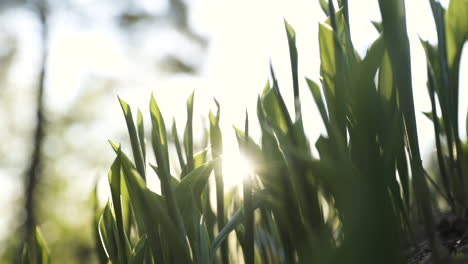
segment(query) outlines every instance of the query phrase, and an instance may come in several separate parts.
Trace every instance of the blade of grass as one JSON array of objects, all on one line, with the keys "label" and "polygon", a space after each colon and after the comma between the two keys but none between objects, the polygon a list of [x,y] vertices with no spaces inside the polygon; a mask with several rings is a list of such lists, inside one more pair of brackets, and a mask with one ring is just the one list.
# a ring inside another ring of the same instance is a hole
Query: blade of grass
[{"label": "blade of grass", "polygon": [[184,175],[187,173],[187,169],[185,161],[183,155],[181,145],[180,143],[176,124],[175,119],[173,119],[172,134],[172,135],[176,149],[176,150],[178,157],[179,162],[181,169],[181,174]]},{"label": "blade of grass", "polygon": [[142,112],[138,109],[137,118],[138,137],[139,140],[142,153],[143,161],[144,165],[146,165],[146,149],[145,134],[143,118]]},{"label": "blade of grass", "polygon": [[92,224],[93,226],[93,235],[95,246],[95,248],[99,263],[106,263],[107,261],[107,256],[100,238],[99,229],[99,221],[101,217],[102,213],[101,208],[99,208],[99,204],[97,188],[97,180],[96,182],[91,195],[91,199],[93,208],[93,214],[94,212]]},{"label": "blade of grass", "polygon": [[427,72],[428,70],[428,91],[430,98],[432,114],[434,118],[433,121],[435,141],[440,174],[441,176],[445,194],[446,194],[448,202],[453,211],[456,209],[454,199],[452,195],[452,187],[446,172],[447,172],[445,164],[445,159],[443,155],[441,141],[440,139],[441,133],[440,125],[438,119],[437,108],[435,100],[435,84],[434,75],[428,63]]},{"label": "blade of grass", "polygon": [[295,117],[296,121],[302,120],[301,111],[301,106],[299,94],[298,70],[298,57],[296,43],[296,34],[294,30],[288,22],[284,19],[285,30],[286,30],[289,49],[290,57],[291,70],[293,83],[294,101],[295,113]]},{"label": "blade of grass", "polygon": [[411,167],[414,180],[413,184],[418,207],[421,211],[426,232],[428,236],[434,257],[436,263],[441,263],[440,259],[439,246],[437,245],[432,212],[432,207],[429,196],[429,190],[424,175],[419,147],[419,142],[416,127],[416,122],[412,90],[409,42],[406,30],[406,22],[404,0],[391,1],[379,0],[380,9],[382,15],[384,40],[390,57],[398,91],[400,107],[403,115],[410,156]]},{"label": "blade of grass", "polygon": [[145,171],[145,166],[140,141],[139,141],[135,125],[133,120],[132,113],[130,106],[124,101],[119,97],[118,97],[121,107],[125,116],[131,144],[133,156],[134,156],[136,168],[140,175],[146,180]]},{"label": "blade of grass", "polygon": [[313,81],[307,78],[306,77],[306,81],[312,94],[317,107],[321,116],[322,120],[328,132],[329,128],[329,120],[326,108],[319,86]]},{"label": "blade of grass", "polygon": [[329,16],[329,9],[327,0],[319,0],[319,3],[323,12],[324,12],[326,16]]},{"label": "blade of grass", "polygon": [[[241,206],[232,216],[221,231],[220,231],[216,237],[212,242],[210,248],[210,261],[212,264],[215,258],[216,251],[228,237],[228,235],[240,225],[242,224],[245,219],[245,210],[244,206]],[[259,200],[254,198],[253,196],[252,203],[253,209],[259,208],[260,204]]]},{"label": "blade of grass", "polygon": [[187,101],[187,121],[185,130],[184,135],[184,144],[186,153],[187,163],[187,173],[192,171],[194,169],[193,150],[193,124],[192,126],[193,120],[193,108],[194,96],[194,92],[193,92]]},{"label": "blade of grass", "polygon": [[[216,193],[217,219],[218,233],[224,227],[225,223],[224,198],[224,182],[222,172],[222,161],[220,158],[216,163],[214,168],[215,180]],[[222,139],[222,134],[219,126],[220,112],[220,107],[219,103],[215,100],[217,107],[217,113],[215,117],[210,111],[209,117],[210,123],[210,134],[212,157],[215,158],[219,158],[222,154],[223,150]],[[226,240],[221,246],[221,253],[222,263],[226,264],[229,262],[228,249],[228,244]]]},{"label": "blade of grass", "polygon": [[[461,163],[457,153],[461,154],[460,141],[458,133],[458,87],[452,86],[451,83],[447,54],[447,49],[445,17],[445,11],[439,2],[432,0],[430,2],[437,30],[439,64],[440,68],[440,75],[442,83],[442,88],[438,91],[445,94],[446,102],[446,108],[444,109],[449,117],[443,120],[447,123],[446,128],[450,156],[456,169],[458,180],[460,182],[460,186],[465,186]],[[467,202],[467,196],[465,188],[461,188],[460,199],[465,206]]]},{"label": "blade of grass", "polygon": [[[186,239],[187,235],[180,212],[175,200],[174,191],[170,182],[171,177],[170,173],[167,141],[166,132],[164,121],[156,101],[153,96],[151,96],[150,105],[151,115],[153,127],[152,131],[153,147],[158,165],[159,176],[161,183],[161,189],[163,194],[166,198],[167,206],[172,219],[175,221],[177,227],[180,231],[183,237]],[[185,251],[190,252],[188,244],[185,244]]]},{"label": "blade of grass", "polygon": [[145,235],[140,238],[132,252],[132,257],[130,263],[131,264],[142,264],[144,263],[146,248],[147,250],[147,236]]},{"label": "blade of grass", "polygon": [[108,174],[109,185],[110,185],[114,211],[115,215],[115,220],[117,228],[117,232],[116,233],[118,237],[119,249],[119,254],[125,254],[119,257],[123,257],[124,259],[128,259],[127,251],[125,250],[127,238],[124,231],[124,226],[122,209],[121,190],[121,175],[120,171],[121,171],[120,163],[116,159],[111,166],[111,168]]},{"label": "blade of grass", "polygon": [[[272,89],[276,95],[277,100],[278,100],[277,104],[279,105],[279,109],[282,113],[281,114],[284,119],[286,123],[286,127],[290,128],[291,127],[293,122],[292,121],[288,110],[281,94],[278,83],[277,79],[276,79],[272,64],[270,63],[270,72],[273,84]],[[263,94],[265,94],[265,91],[269,91],[269,85],[267,85],[264,90]]]},{"label": "blade of grass", "polygon": [[50,262],[49,251],[44,240],[39,228],[36,227],[33,234],[30,239],[24,247],[22,252],[21,259],[21,264],[28,264],[32,263],[37,264],[49,264]]},{"label": "blade of grass", "polygon": [[344,17],[348,30],[350,31],[349,13],[349,11],[348,0],[342,0],[342,3],[344,11]]},{"label": "blade of grass", "polygon": [[334,46],[335,58],[336,74],[333,78],[335,85],[335,95],[336,105],[337,125],[338,126],[343,138],[346,139],[346,101],[345,103],[346,95],[345,86],[346,80],[345,73],[345,65],[346,65],[344,52],[340,42],[339,33],[339,27],[333,2],[332,0],[329,0],[330,21],[333,31]]},{"label": "blade of grass", "polygon": [[[247,176],[246,174],[243,185],[244,205],[244,211],[245,217],[244,221],[245,235],[244,259],[246,264],[254,264],[255,255],[254,252],[254,220],[252,198],[252,185],[253,183],[251,177],[250,172],[247,172]],[[245,153],[248,149],[249,135],[249,123],[248,114],[246,110],[245,123],[245,146],[242,146],[242,149],[245,149]]]}]

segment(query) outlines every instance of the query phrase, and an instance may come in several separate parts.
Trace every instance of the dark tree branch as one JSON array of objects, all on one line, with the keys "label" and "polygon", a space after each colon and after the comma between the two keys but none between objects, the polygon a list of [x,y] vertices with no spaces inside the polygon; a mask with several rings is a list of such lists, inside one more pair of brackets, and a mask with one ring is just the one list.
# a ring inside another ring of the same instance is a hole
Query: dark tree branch
[{"label": "dark tree branch", "polygon": [[44,91],[46,72],[47,48],[48,43],[47,20],[47,10],[45,0],[38,0],[33,2],[38,14],[41,26],[41,63],[37,87],[36,104],[36,125],[33,137],[33,149],[32,151],[29,165],[26,171],[24,186],[25,196],[24,206],[26,214],[26,217],[24,225],[24,238],[26,242],[33,234],[37,221],[36,202],[36,191],[41,174],[42,166],[42,150],[45,131],[44,106]]}]

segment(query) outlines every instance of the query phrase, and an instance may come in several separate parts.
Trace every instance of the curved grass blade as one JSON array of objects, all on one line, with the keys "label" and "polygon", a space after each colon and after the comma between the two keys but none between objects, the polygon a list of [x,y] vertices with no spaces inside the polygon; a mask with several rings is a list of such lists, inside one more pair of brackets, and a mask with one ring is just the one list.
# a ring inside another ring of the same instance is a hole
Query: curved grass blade
[{"label": "curved grass blade", "polygon": [[[252,186],[253,182],[250,173],[248,171],[243,183],[244,213],[245,217],[244,222],[245,233],[244,242],[244,258],[246,264],[253,264],[255,259],[254,242],[254,220],[252,200]],[[239,142],[239,146],[242,152],[247,154],[249,147],[248,145],[249,141],[249,124],[248,113],[246,110],[245,121],[245,137],[242,142]]]},{"label": "curved grass blade", "polygon": [[37,226],[30,240],[26,244],[23,249],[21,257],[21,264],[49,264],[50,262],[49,251],[41,233]]},{"label": "curved grass blade", "polygon": [[143,117],[142,113],[138,108],[137,119],[138,137],[140,143],[140,147],[142,152],[143,160],[143,162],[146,166],[146,149],[145,134]]},{"label": "curved grass blade", "polygon": [[[108,174],[108,178],[111,191],[112,200],[115,214],[115,221],[117,228],[116,236],[118,237],[117,241],[119,249],[119,254],[124,254],[123,256],[119,256],[124,259],[128,259],[129,257],[127,254],[126,245],[128,244],[128,240],[124,231],[124,225],[121,194],[123,197],[121,190],[121,168],[120,163],[118,158],[116,158],[111,166],[111,168]],[[107,213],[106,211],[103,213]]]},{"label": "curved grass blade", "polygon": [[307,78],[306,77],[306,81],[312,94],[317,107],[322,118],[323,123],[324,123],[327,130],[327,132],[330,128],[329,127],[329,119],[324,101],[319,86],[313,81]]},{"label": "curved grass blade", "polygon": [[144,263],[145,255],[147,247],[147,236],[145,235],[143,235],[138,242],[132,252],[132,256],[131,259],[130,264],[142,264]]},{"label": "curved grass blade", "polygon": [[288,22],[284,20],[285,29],[287,34],[288,43],[290,56],[291,71],[292,75],[293,85],[294,96],[295,116],[296,121],[302,120],[301,109],[301,105],[299,96],[299,92],[298,69],[298,56],[296,44],[296,34],[294,30]]},{"label": "curved grass blade", "polygon": [[186,153],[187,163],[187,173],[192,171],[194,168],[194,163],[193,156],[194,158],[193,141],[193,108],[194,96],[194,92],[193,92],[187,101],[187,121],[185,130],[184,135],[184,144]]},{"label": "curved grass blade", "polygon": [[[136,167],[140,175],[146,180],[145,171],[145,165],[140,142],[133,119],[131,109],[129,105],[119,97],[118,98],[125,117],[130,138],[131,145]],[[144,147],[144,141],[143,144]]]},{"label": "curved grass blade", "polygon": [[[164,121],[159,108],[153,96],[151,96],[150,107],[153,128],[152,129],[152,142],[158,166],[159,177],[161,182],[161,190],[166,199],[169,214],[184,238],[187,236],[179,208],[178,207],[175,198],[174,191],[171,185],[171,180],[168,150],[166,130]],[[183,248],[188,252],[190,252],[188,244]]]},{"label": "curved grass blade", "polygon": [[436,263],[440,263],[440,254],[438,251],[439,246],[436,243],[436,236],[434,228],[434,221],[432,213],[432,208],[429,196],[429,191],[427,183],[425,179],[421,159],[418,136],[416,128],[416,122],[413,97],[412,84],[412,79],[410,63],[410,53],[409,42],[406,29],[406,19],[404,1],[402,0],[393,1],[379,0],[380,9],[382,14],[384,39],[386,48],[388,50],[398,91],[400,107],[403,115],[410,157],[411,167],[414,181],[416,200],[423,217],[424,226],[431,245]]},{"label": "curved grass blade", "polygon": [[184,177],[187,172],[187,169],[185,161],[183,155],[181,145],[180,143],[175,120],[174,118],[173,122],[172,131],[172,135],[176,149],[177,154],[182,173],[181,173]]},{"label": "curved grass blade", "polygon": [[[190,248],[186,239],[185,228],[180,230],[179,225],[182,221],[178,223],[172,214],[171,209],[166,197],[163,197],[149,190],[139,176],[137,171],[130,166],[132,165],[125,161],[124,157],[121,153],[119,157],[122,165],[124,178],[127,185],[131,203],[135,213],[135,217],[139,226],[139,230],[142,235],[148,235],[149,242],[152,246],[150,248],[155,258],[156,262],[181,263],[192,263]],[[177,252],[169,250],[171,248],[178,248]]]},{"label": "curved grass blade", "polygon": [[[218,159],[222,154],[223,151],[222,136],[221,130],[219,125],[220,115],[220,107],[219,103],[215,100],[217,107],[217,111],[216,116],[210,111],[209,115],[210,127],[210,135],[211,149],[212,157],[219,160],[214,164],[215,185],[216,191],[216,208],[217,213],[216,217],[218,232],[225,226],[224,194],[224,181],[222,171],[222,160]],[[228,264],[229,260],[228,249],[228,245],[227,241],[221,244],[221,260],[223,264]]]}]

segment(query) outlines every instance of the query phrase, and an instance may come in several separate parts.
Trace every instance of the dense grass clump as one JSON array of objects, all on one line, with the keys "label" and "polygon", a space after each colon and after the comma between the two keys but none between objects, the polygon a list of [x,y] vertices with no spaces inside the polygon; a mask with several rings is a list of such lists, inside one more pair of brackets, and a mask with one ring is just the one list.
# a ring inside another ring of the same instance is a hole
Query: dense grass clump
[{"label": "dense grass clump", "polygon": [[[336,8],[332,1],[320,0],[321,5],[328,18],[319,28],[321,83],[307,82],[326,129],[326,134],[311,142],[304,128],[299,88],[298,59],[295,30],[285,21],[285,27],[289,48],[294,94],[294,109],[287,108],[272,66],[270,79],[258,99],[257,114],[262,139],[256,143],[249,135],[249,120],[247,114],[244,129],[235,129],[240,150],[254,162],[254,169],[244,181],[242,194],[225,192],[222,171],[223,151],[219,103],[216,113],[209,113],[209,142],[204,146],[195,147],[192,126],[194,94],[187,100],[187,122],[181,139],[174,123],[170,134],[154,96],[150,99],[151,144],[156,162],[148,160],[142,112],[138,111],[136,123],[129,105],[120,99],[131,142],[132,158],[119,146],[110,142],[117,155],[108,174],[112,198],[96,219],[96,239],[101,263],[238,263],[242,261],[246,263],[407,263],[418,251],[420,242],[427,240],[434,263],[447,263],[449,255],[444,238],[436,227],[436,217],[442,213],[434,202],[441,199],[447,203],[447,209],[461,220],[468,205],[467,151],[466,144],[460,140],[458,118],[459,70],[462,48],[468,38],[468,2],[464,0],[451,0],[447,10],[434,0],[430,0],[438,35],[438,45],[422,42],[427,55],[428,89],[433,111],[426,114],[433,120],[440,174],[428,175],[421,162],[412,89],[409,42],[406,31],[404,0],[389,1],[379,0],[383,22],[374,24],[380,35],[372,44],[364,57],[360,57],[353,47],[350,34],[347,1],[341,0]],[[152,169],[160,180],[160,194],[148,189],[146,182]],[[178,175],[171,175],[171,154],[176,155],[180,168]],[[209,192],[215,193],[217,207],[212,209]],[[43,246],[42,239],[36,239],[29,245]],[[169,142],[175,145],[176,153],[169,153]],[[313,145],[318,150],[319,158],[312,155]],[[214,177],[214,184],[209,184],[209,177]],[[454,251],[460,244],[450,246]]]}]

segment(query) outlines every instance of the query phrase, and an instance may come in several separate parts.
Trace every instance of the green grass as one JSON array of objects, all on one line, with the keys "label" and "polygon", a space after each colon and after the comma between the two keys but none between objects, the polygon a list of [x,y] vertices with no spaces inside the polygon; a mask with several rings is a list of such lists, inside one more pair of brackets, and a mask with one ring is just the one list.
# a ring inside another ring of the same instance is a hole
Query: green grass
[{"label": "green grass", "polygon": [[[97,249],[102,263],[266,263],[406,263],[405,251],[420,242],[419,223],[424,223],[423,240],[429,241],[435,263],[446,263],[447,252],[442,248],[436,232],[434,215],[442,213],[434,202],[445,198],[448,210],[460,216],[468,206],[466,148],[460,138],[458,121],[459,69],[462,48],[468,38],[468,2],[464,0],[451,0],[447,11],[437,2],[430,0],[438,35],[438,45],[422,41],[427,56],[428,86],[432,109],[427,115],[433,120],[440,174],[428,175],[422,164],[416,124],[412,84],[411,61],[403,0],[379,1],[383,22],[374,24],[380,35],[372,44],[363,58],[354,49],[349,28],[348,1],[338,1],[337,7],[330,1],[320,0],[321,7],[329,17],[319,28],[320,60],[320,84],[305,79],[327,131],[314,142],[307,137],[308,133],[304,128],[299,88],[298,62],[301,58],[296,47],[296,32],[285,20],[286,35],[289,47],[294,98],[283,98],[272,66],[271,76],[257,102],[258,124],[261,130],[261,139],[256,143],[249,135],[249,119],[247,114],[244,130],[235,128],[240,151],[254,162],[254,168],[244,181],[242,193],[225,193],[222,171],[223,139],[219,123],[222,106],[215,100],[217,111],[209,114],[209,145],[201,149],[195,146],[192,127],[194,102],[193,93],[187,101],[187,121],[181,143],[175,122],[169,137],[164,118],[154,97],[150,99],[151,145],[156,161],[148,160],[142,113],[138,111],[136,124],[129,105],[119,98],[128,128],[133,159],[126,154],[123,147],[110,143],[117,155],[108,173],[112,199],[104,209],[97,209]],[[24,255],[26,263],[46,263],[44,242],[39,238],[29,242]],[[148,168],[154,170],[160,182],[161,194],[147,188]],[[171,175],[178,170],[170,167],[172,159],[179,160],[179,175]],[[210,205],[210,192],[215,192],[216,211]],[[293,117],[286,105],[286,100],[294,100]],[[175,144],[176,153],[169,153],[169,144]],[[312,155],[313,146],[318,150],[319,157]],[[209,177],[215,177],[214,185],[209,184]],[[236,254],[240,248],[244,255]]]}]

